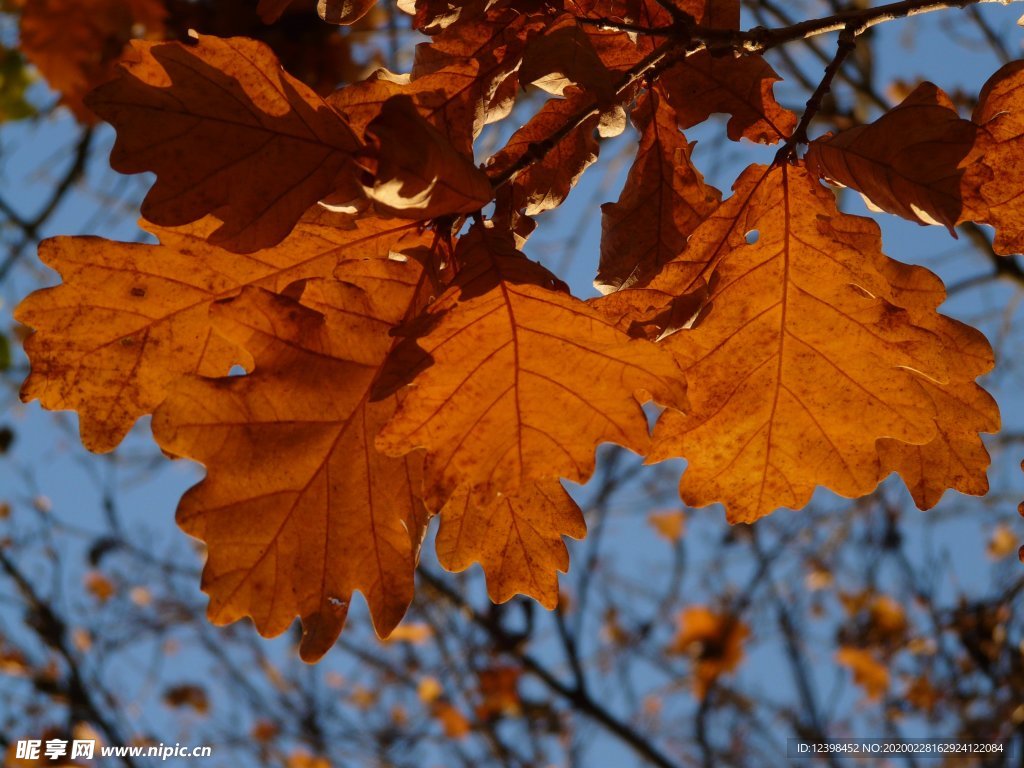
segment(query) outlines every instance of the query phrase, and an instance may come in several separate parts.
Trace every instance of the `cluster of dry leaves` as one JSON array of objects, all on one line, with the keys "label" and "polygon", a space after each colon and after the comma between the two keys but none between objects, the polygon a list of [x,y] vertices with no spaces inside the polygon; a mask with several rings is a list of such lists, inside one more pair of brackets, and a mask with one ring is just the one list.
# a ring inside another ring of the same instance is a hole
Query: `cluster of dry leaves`
[{"label": "cluster of dry leaves", "polygon": [[[84,445],[109,452],[145,413],[164,452],[204,463],[208,475],[181,500],[178,522],[210,549],[204,581],[214,622],[251,616],[262,634],[274,635],[302,617],[304,659],[315,660],[335,643],[355,589],[365,594],[379,635],[395,629],[412,597],[416,563],[428,518],[438,514],[437,556],[452,571],[482,563],[494,601],[521,591],[552,607],[568,556],[561,536],[583,537],[585,521],[559,480],[587,481],[599,443],[616,442],[654,461],[687,458],[680,494],[689,506],[723,503],[732,522],[751,522],[779,507],[801,508],[818,485],[856,498],[897,470],[922,508],[933,506],[946,489],[985,493],[988,456],[978,434],[1000,426],[996,405],[974,381],[994,364],[982,334],[937,312],[945,291],[936,275],[885,256],[875,222],[841,212],[824,180],[857,189],[879,209],[922,223],[990,223],[1001,254],[1024,251],[1024,221],[1015,200],[1023,191],[1024,61],[1005,65],[984,87],[970,121],[928,82],[875,122],[811,142],[804,159],[795,159],[797,117],[774,99],[775,72],[760,54],[710,50],[702,41],[739,28],[739,2],[638,0],[455,3],[421,0],[401,5],[430,40],[418,46],[411,73],[383,71],[322,97],[283,70],[267,46],[248,39],[195,35],[185,42],[136,41],[83,105],[118,130],[111,163],[120,172],[157,175],[141,211],[159,246],[68,236],[43,242],[39,254],[64,283],[29,296],[16,317],[35,331],[25,344],[33,366],[21,396],[79,414]],[[604,205],[598,300],[573,298],[559,278],[521,253],[539,214],[558,206],[598,153],[599,139],[623,132],[628,113],[640,137],[636,157],[618,201]],[[725,112],[729,139],[785,146],[775,164],[743,170],[727,199],[703,180],[682,131]],[[527,86],[551,95],[500,150],[478,166],[473,142],[487,124],[503,120]],[[327,21],[352,22],[373,3],[319,1]],[[68,95],[91,75],[69,61],[65,79],[52,81]],[[148,29],[147,2],[119,3]],[[273,19],[287,3],[262,0],[264,18]],[[663,409],[651,434],[643,402]]]}]

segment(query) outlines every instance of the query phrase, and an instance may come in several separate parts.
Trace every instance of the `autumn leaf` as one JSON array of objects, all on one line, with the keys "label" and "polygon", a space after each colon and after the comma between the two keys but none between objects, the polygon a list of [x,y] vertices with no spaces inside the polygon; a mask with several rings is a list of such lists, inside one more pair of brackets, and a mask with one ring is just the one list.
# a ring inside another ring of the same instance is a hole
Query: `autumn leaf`
[{"label": "autumn leaf", "polygon": [[674,510],[648,514],[647,522],[659,536],[671,543],[675,543],[682,538],[686,525],[686,513],[681,510]]},{"label": "autumn leaf", "polygon": [[[547,150],[541,158],[526,167],[512,179],[509,205],[516,210],[523,210],[529,217],[557,207],[564,201],[584,171],[598,159],[599,146],[594,134],[601,124],[601,115],[594,114],[581,122]],[[548,137],[565,130],[575,116],[591,103],[588,95],[574,88],[570,88],[565,99],[549,99],[525,125],[512,134],[505,146],[488,160],[487,170],[491,178],[499,178],[516,164],[530,158]],[[617,125],[606,132],[614,133]]]},{"label": "autumn leaf", "polygon": [[1016,254],[1024,252],[1024,214],[1018,200],[1024,185],[1024,171],[1020,159],[1024,146],[1024,108],[1021,102],[1021,89],[1024,84],[1024,61],[1014,61],[1005,65],[985,83],[971,119],[978,127],[977,151],[978,156],[967,170],[963,185],[964,209],[963,219],[988,224],[996,229],[994,247],[999,254]]},{"label": "autumn leaf", "polygon": [[705,121],[714,113],[728,113],[727,136],[736,142],[744,138],[758,143],[773,144],[790,136],[797,123],[796,115],[778,104],[773,93],[773,84],[781,79],[764,58],[757,56],[713,56],[709,51],[700,51],[683,59],[665,71],[660,80],[681,128],[686,129]]},{"label": "autumn leaf", "polygon": [[566,14],[549,25],[543,35],[535,36],[525,50],[519,73],[519,79],[523,85],[533,85],[550,94],[562,96],[567,88],[574,86],[586,91],[601,104],[609,104],[614,95],[614,80],[604,66],[585,31],[580,27],[573,15]]},{"label": "autumn leaf", "polygon": [[38,69],[52,88],[61,94],[61,100],[81,122],[92,123],[96,118],[83,103],[83,99],[90,90],[109,79],[114,73],[114,64],[128,42],[136,36],[158,37],[162,35],[167,12],[161,0],[32,0],[24,5],[20,22],[20,46],[25,55]]},{"label": "autumn leaf", "polygon": [[212,214],[224,223],[210,235],[210,242],[238,253],[248,253],[281,242],[311,205],[328,196],[345,199],[362,198],[355,157],[362,147],[343,117],[306,86],[283,71],[272,51],[262,43],[242,38],[198,37],[194,44],[134,42],[116,78],[90,94],[86,104],[119,132],[111,157],[112,167],[123,173],[154,172],[158,178],[141,206],[145,219],[164,226],[179,226]]},{"label": "autumn leaf", "polygon": [[464,265],[453,284],[429,309],[433,324],[412,339],[411,358],[429,356],[431,365],[417,374],[398,413],[378,437],[378,447],[390,455],[401,455],[418,446],[428,449],[425,467],[428,506],[434,509],[467,484],[476,503],[486,505],[500,493],[507,494],[538,480],[562,478],[583,483],[594,471],[594,449],[607,440],[643,453],[648,443],[647,423],[639,404],[649,396],[668,407],[685,408],[685,382],[672,357],[645,341],[630,339],[584,303],[559,289],[551,274],[513,249],[510,235],[479,226],[460,240],[455,258]]},{"label": "autumn leaf", "polygon": [[210,553],[202,582],[210,597],[210,620],[223,624],[251,615],[259,631],[268,637],[283,632],[297,615],[303,619],[302,658],[315,661],[333,645],[345,622],[352,591],[359,590],[366,597],[377,633],[385,637],[400,621],[412,597],[414,571],[426,516],[418,499],[420,456],[392,459],[373,450],[374,436],[395,410],[396,398],[369,402],[371,384],[394,342],[389,330],[420,304],[423,272],[414,261],[347,261],[338,268],[338,280],[307,281],[301,304],[256,288],[247,288],[237,299],[213,307],[219,331],[254,355],[255,371],[247,376],[218,379],[185,378],[154,415],[153,434],[166,452],[200,461],[207,467],[207,478],[183,497],[177,521],[188,533],[206,541]]},{"label": "autumn leaf", "polygon": [[873,209],[885,211],[922,224],[940,224],[952,231],[962,214],[961,183],[977,134],[977,125],[961,118],[949,97],[935,85],[927,82],[921,84],[904,100],[873,123],[856,127],[811,143],[806,156],[807,165],[812,172],[860,192]]},{"label": "autumn leaf", "polygon": [[890,682],[889,672],[885,665],[876,659],[869,650],[854,647],[844,646],[837,651],[836,658],[837,663],[850,669],[855,683],[863,689],[869,701],[878,701],[882,699],[888,690]]},{"label": "autumn leaf", "polygon": [[473,141],[487,124],[507,116],[514,102],[518,80],[515,75],[528,39],[547,24],[545,15],[523,13],[507,8],[496,7],[469,27],[460,26],[438,33],[430,42],[417,46],[414,65],[410,74],[397,74],[381,69],[365,80],[342,89],[328,98],[328,103],[346,117],[358,136],[378,114],[384,102],[395,95],[404,94],[412,98],[421,115],[445,135],[458,152],[471,157]]},{"label": "autumn leaf", "polygon": [[323,20],[333,24],[344,25],[350,25],[355,23],[369,12],[376,5],[376,0],[317,0],[317,7],[318,13]]},{"label": "autumn leaf", "polygon": [[629,285],[587,302],[612,321],[616,327],[634,337],[657,341],[681,329],[691,326],[707,303],[708,289],[705,280],[713,261],[702,261],[703,256],[698,255],[698,261],[688,262],[685,251],[680,256],[666,264],[649,282]]},{"label": "autumn leaf", "polygon": [[476,562],[481,563],[487,578],[488,595],[494,603],[504,603],[517,594],[527,594],[552,611],[558,603],[557,571],[568,572],[569,556],[561,536],[583,539],[587,531],[581,510],[557,481],[549,480],[526,486],[511,494],[504,494],[485,506],[477,506],[467,488],[459,489],[441,511],[436,546],[439,561],[448,571],[461,572]]},{"label": "autumn leaf", "polygon": [[699,699],[704,699],[713,684],[724,674],[734,671],[742,661],[744,654],[743,646],[749,634],[749,628],[734,616],[716,611],[706,606],[691,606],[682,611],[678,619],[678,631],[667,652],[690,656],[694,663],[693,687],[695,696]]},{"label": "autumn leaf", "polygon": [[[956,349],[915,323],[912,312],[882,297],[895,298],[884,272],[889,260],[881,252],[877,224],[838,212],[832,194],[818,184],[801,165],[766,168],[752,165],[736,182],[734,195],[693,234],[684,258],[687,263],[716,263],[709,293],[710,308],[691,330],[679,332],[663,342],[678,355],[691,383],[691,412],[666,412],[658,424],[649,461],[682,456],[689,461],[680,489],[683,500],[692,507],[723,501],[730,522],[752,522],[779,507],[802,508],[818,484],[851,498],[868,492],[878,483],[877,439],[886,437],[912,444],[926,444],[935,437],[935,405],[917,383],[918,374],[942,383],[958,362]],[[927,314],[934,305],[926,298],[915,310]],[[901,298],[913,308],[913,294]]]},{"label": "autumn leaf", "polygon": [[[636,25],[649,29],[670,27],[676,20],[668,9],[669,3],[656,0],[578,0],[572,4],[583,16]],[[586,30],[595,49],[606,67],[618,71],[630,69],[654,51],[663,38],[654,35],[636,34],[589,24]],[[738,0],[672,0],[671,6],[692,18],[696,24],[709,28],[738,30],[740,23],[740,4]]]},{"label": "autumn leaf", "polygon": [[404,94],[392,97],[382,105],[380,115],[367,126],[367,133],[375,138],[379,149],[374,185],[368,192],[377,211],[383,215],[424,220],[454,213],[469,213],[480,209],[492,199],[493,193],[488,176],[474,165],[471,158],[456,151],[444,136],[418,113],[411,98]]},{"label": "autumn leaf", "polygon": [[691,161],[692,146],[678,129],[675,115],[659,89],[655,86],[640,98],[633,113],[633,120],[641,134],[637,155],[618,202],[602,205],[601,262],[595,283],[601,290],[608,291],[648,281],[661,267],[681,254],[690,235],[719,205],[721,194],[706,183]]},{"label": "autumn leaf", "polygon": [[925,445],[915,445],[884,439],[878,443],[882,478],[893,470],[899,472],[919,508],[928,509],[936,505],[946,489],[954,489],[966,494],[983,495],[989,488],[987,473],[989,455],[980,436],[982,432],[994,433],[1000,429],[999,409],[993,398],[975,383],[975,379],[988,373],[995,365],[994,353],[986,338],[979,331],[935,311],[947,296],[941,280],[930,272],[889,260],[878,262],[890,292],[881,297],[907,308],[916,324],[936,335],[955,356],[956,365],[950,367],[949,380],[943,384],[918,373],[914,377],[914,386],[934,404],[936,437]]},{"label": "autumn leaf", "polygon": [[233,364],[251,366],[250,356],[215,332],[209,320],[210,303],[236,294],[244,285],[256,285],[275,291],[301,278],[330,276],[341,259],[381,257],[422,243],[413,223],[369,218],[354,222],[344,217],[322,212],[308,215],[282,244],[250,256],[235,255],[206,242],[219,223],[209,218],[178,229],[142,224],[160,238],[162,245],[113,242],[89,237],[62,237],[42,242],[39,258],[62,276],[64,284],[32,293],[15,311],[16,320],[36,330],[24,343],[33,368],[21,391],[22,400],[38,399],[45,409],[78,411],[83,445],[97,453],[114,449],[138,418],[155,410],[175,380],[182,375],[225,376]]}]

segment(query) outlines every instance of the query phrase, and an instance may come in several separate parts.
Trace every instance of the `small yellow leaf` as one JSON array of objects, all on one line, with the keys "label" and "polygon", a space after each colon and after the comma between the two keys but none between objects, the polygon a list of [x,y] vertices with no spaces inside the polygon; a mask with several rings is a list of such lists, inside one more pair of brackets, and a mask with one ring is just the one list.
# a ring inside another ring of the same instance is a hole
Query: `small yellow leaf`
[{"label": "small yellow leaf", "polygon": [[654,529],[657,534],[668,541],[674,543],[682,538],[685,528],[686,513],[681,510],[651,513],[648,517],[648,522]]},{"label": "small yellow leaf", "polygon": [[993,560],[1000,560],[1010,556],[1018,549],[1018,539],[1011,528],[1005,524],[1000,524],[993,531],[987,546],[987,556]]},{"label": "small yellow leaf", "polygon": [[848,646],[844,646],[837,651],[836,660],[839,664],[850,669],[853,674],[854,682],[863,689],[868,699],[872,701],[880,700],[884,696],[888,689],[890,681],[888,669],[867,650]]}]

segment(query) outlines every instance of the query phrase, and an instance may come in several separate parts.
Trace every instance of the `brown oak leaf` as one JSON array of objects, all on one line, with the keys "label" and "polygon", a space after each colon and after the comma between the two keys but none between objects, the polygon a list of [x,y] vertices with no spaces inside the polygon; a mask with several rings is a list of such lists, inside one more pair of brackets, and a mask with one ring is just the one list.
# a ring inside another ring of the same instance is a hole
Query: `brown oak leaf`
[{"label": "brown oak leaf", "polygon": [[978,433],[995,433],[1001,428],[999,410],[995,400],[974,381],[991,370],[995,363],[993,351],[983,333],[934,311],[945,298],[945,288],[934,274],[889,260],[882,268],[893,291],[886,299],[908,307],[913,321],[938,336],[956,358],[957,364],[950,367],[949,382],[939,383],[923,375],[914,375],[914,385],[934,403],[936,438],[922,446],[886,439],[879,440],[882,476],[894,470],[899,473],[920,509],[929,509],[937,504],[947,488],[967,494],[984,495],[989,489],[987,474],[990,457]]},{"label": "brown oak leaf", "polygon": [[139,417],[153,411],[165,397],[169,387],[181,374],[225,375],[233,364],[251,365],[249,355],[213,331],[209,318],[210,303],[236,294],[244,285],[255,285],[277,291],[299,278],[330,276],[341,259],[386,257],[391,249],[400,250],[423,243],[413,222],[370,219],[352,222],[332,214],[309,214],[282,244],[250,256],[232,254],[206,242],[219,223],[209,218],[178,229],[142,224],[161,239],[161,245],[113,242],[89,237],[61,237],[42,242],[39,257],[63,277],[62,285],[37,291],[23,301],[14,314],[19,321],[36,330],[24,343],[33,368],[20,393],[24,400],[38,399],[49,410],[73,409],[79,413],[82,442],[90,451],[112,451]]},{"label": "brown oak leaf", "polygon": [[[514,210],[523,210],[529,217],[557,207],[564,201],[584,171],[598,159],[599,146],[594,134],[600,123],[600,116],[595,113],[568,131],[564,137],[547,148],[542,157],[525,167],[511,182],[511,195],[508,203]],[[488,160],[487,169],[492,178],[496,178],[520,161],[551,136],[567,127],[572,118],[592,102],[588,95],[571,87],[566,93],[566,99],[549,99],[528,122],[511,136],[505,146]]]},{"label": "brown oak leaf", "polygon": [[395,411],[396,397],[370,402],[372,382],[393,344],[392,327],[423,302],[423,272],[415,262],[374,260],[346,262],[339,267],[336,280],[307,281],[300,302],[256,288],[245,289],[237,299],[217,304],[213,311],[219,332],[251,353],[256,367],[250,375],[217,379],[190,377],[180,382],[154,415],[153,433],[164,451],[204,463],[208,476],[182,498],[177,518],[184,531],[205,541],[209,551],[202,587],[210,596],[209,617],[220,625],[250,615],[259,631],[268,637],[282,633],[298,615],[303,622],[302,658],[314,662],[334,644],[344,624],[353,590],[365,595],[377,633],[385,637],[399,623],[413,597],[413,577],[427,516],[418,498],[421,457],[416,453],[397,459],[378,453],[372,445],[377,432]]},{"label": "brown oak leaf", "polygon": [[341,25],[351,25],[363,18],[376,4],[376,0],[317,0],[317,7],[318,13],[323,20],[329,23]]},{"label": "brown oak leaf", "polygon": [[479,226],[460,240],[455,256],[463,266],[452,286],[429,308],[430,323],[411,337],[406,347],[430,363],[417,374],[400,409],[378,438],[378,448],[396,456],[420,446],[427,449],[425,468],[428,508],[437,509],[460,487],[469,486],[475,504],[482,505],[536,481],[561,477],[582,483],[594,472],[594,449],[608,440],[642,453],[649,443],[647,422],[639,403],[649,397],[673,408],[685,408],[685,381],[673,359],[648,341],[631,339],[583,302],[555,288],[552,275],[514,249],[511,234]]},{"label": "brown oak leaf", "polygon": [[535,36],[525,50],[518,80],[524,85],[533,85],[550,94],[562,96],[571,85],[587,92],[601,104],[609,104],[614,96],[614,80],[591,43],[587,34],[572,14],[566,14],[549,25],[543,35]]},{"label": "brown oak leaf", "polygon": [[694,229],[717,208],[722,194],[706,183],[691,161],[692,147],[677,127],[675,115],[659,88],[655,87],[640,97],[633,113],[633,120],[641,134],[637,155],[618,202],[602,205],[601,265],[595,283],[604,293],[648,281],[665,264],[680,255]]},{"label": "brown oak leaf", "polygon": [[554,609],[558,601],[557,571],[568,572],[569,558],[562,536],[581,539],[586,535],[586,526],[579,508],[557,480],[547,480],[524,486],[514,493],[502,495],[483,507],[475,503],[467,488],[458,489],[440,512],[440,526],[436,541],[437,555],[442,566],[453,572],[464,571],[475,562],[481,563],[486,575],[488,594],[493,603],[504,603],[518,593],[529,595],[549,609]]},{"label": "brown oak leaf", "polygon": [[1014,61],[1004,66],[987,81],[980,94],[971,120],[978,126],[977,157],[967,170],[963,184],[964,212],[962,219],[988,224],[995,228],[994,249],[1001,254],[1018,254],[1024,252],[1024,207],[1019,204],[1024,189],[1024,165],[1019,161],[1024,147],[1024,61]]},{"label": "brown oak leaf", "polygon": [[882,210],[922,224],[940,224],[952,231],[962,214],[961,183],[977,134],[977,125],[961,118],[949,97],[935,85],[927,82],[921,84],[902,102],[873,123],[860,126],[811,142],[806,158],[808,168],[820,176],[857,190],[874,210]]},{"label": "brown oak leaf", "polygon": [[877,439],[887,437],[906,443],[926,444],[936,436],[934,402],[917,384],[919,374],[941,384],[959,363],[956,349],[913,321],[915,313],[932,312],[934,304],[909,292],[902,298],[912,311],[884,299],[894,293],[887,279],[877,225],[870,220],[839,213],[832,195],[800,165],[752,166],[736,182],[734,195],[693,234],[686,253],[691,262],[716,262],[709,284],[709,307],[691,328],[672,335],[663,343],[677,353],[691,383],[691,411],[685,415],[667,410],[657,426],[650,460],[682,456],[690,460],[680,487],[683,500],[695,507],[723,501],[730,522],[752,522],[779,507],[802,508],[819,484],[849,498],[865,494],[878,483]]},{"label": "brown oak leaf", "polygon": [[379,149],[374,185],[368,192],[377,211],[383,215],[425,220],[453,213],[470,213],[479,209],[492,200],[493,194],[489,177],[474,165],[471,158],[457,151],[442,134],[421,116],[409,95],[396,95],[384,103],[379,116],[367,126],[367,134],[374,137]]},{"label": "brown oak leaf", "polygon": [[781,79],[762,56],[715,56],[707,51],[700,51],[683,59],[665,71],[660,79],[670,103],[676,112],[680,127],[686,129],[705,121],[714,113],[730,114],[727,126],[728,137],[736,142],[744,138],[758,143],[773,144],[789,137],[797,124],[796,115],[778,104],[773,93],[773,84]]},{"label": "brown oak leaf", "polygon": [[223,222],[209,240],[234,252],[247,253],[281,242],[308,208],[329,195],[352,200],[362,196],[354,157],[361,144],[344,119],[309,88],[283,71],[270,48],[250,39],[200,36],[194,44],[134,42],[117,78],[91,93],[86,103],[119,131],[110,160],[113,168],[124,173],[155,172],[157,179],[141,207],[146,219],[165,226],[180,226],[212,213]]},{"label": "brown oak leaf", "polygon": [[141,33],[148,37],[161,37],[167,12],[161,0],[32,0],[24,5],[20,22],[20,45],[27,58],[36,66],[52,88],[61,94],[61,100],[81,122],[95,123],[96,117],[83,103],[83,99],[90,90],[114,76],[114,64],[128,42]]}]

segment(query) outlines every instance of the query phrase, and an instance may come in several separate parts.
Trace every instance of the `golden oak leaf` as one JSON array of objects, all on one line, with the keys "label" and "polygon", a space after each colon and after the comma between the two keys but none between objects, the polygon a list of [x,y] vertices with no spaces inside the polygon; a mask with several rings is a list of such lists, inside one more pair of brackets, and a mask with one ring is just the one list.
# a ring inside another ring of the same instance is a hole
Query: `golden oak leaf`
[{"label": "golden oak leaf", "polygon": [[558,601],[557,571],[568,572],[569,555],[561,536],[582,539],[586,533],[586,526],[580,509],[557,480],[547,480],[524,486],[512,494],[504,494],[484,506],[477,505],[466,487],[456,491],[440,513],[440,528],[435,541],[439,562],[448,570],[459,573],[478,561],[486,573],[488,594],[493,603],[504,603],[518,593],[529,595],[549,609],[554,609]]},{"label": "golden oak leaf", "polygon": [[376,0],[317,0],[317,9],[320,16],[323,20],[333,24],[344,25],[350,25],[355,23],[369,12],[376,5]]},{"label": "golden oak leaf", "polygon": [[994,248],[1000,254],[1015,254],[1024,252],[1024,208],[1019,204],[1024,185],[1024,165],[1020,161],[1024,145],[1024,61],[1016,61],[1005,65],[987,81],[980,94],[972,119],[979,129],[976,150],[979,155],[967,170],[963,185],[964,209],[962,219],[988,224],[996,228]]},{"label": "golden oak leaf", "polygon": [[850,669],[853,675],[854,682],[864,690],[868,700],[875,701],[881,700],[888,690],[890,683],[890,677],[887,667],[882,663],[868,650],[849,646],[844,646],[837,651],[836,658],[837,663]]},{"label": "golden oak leaf", "polygon": [[705,606],[690,606],[679,615],[677,635],[667,650],[671,653],[689,655],[694,661],[694,672],[693,685],[696,698],[703,699],[716,680],[724,674],[736,670],[744,656],[743,644],[750,633],[748,627],[734,616],[717,612]]},{"label": "golden oak leaf", "polygon": [[957,363],[950,367],[949,382],[940,383],[922,375],[914,376],[914,386],[934,403],[936,435],[930,443],[914,445],[887,439],[879,441],[882,477],[894,469],[900,474],[919,508],[928,509],[936,505],[946,489],[951,488],[966,494],[985,495],[989,486],[986,472],[990,459],[979,432],[995,433],[1000,427],[999,409],[993,398],[973,380],[991,371],[995,363],[994,354],[986,338],[979,331],[935,311],[945,298],[945,287],[934,274],[889,260],[880,266],[892,290],[882,298],[908,308],[913,322],[935,334],[955,356]]},{"label": "golden oak leaf", "polygon": [[33,368],[20,393],[24,400],[37,399],[49,410],[73,409],[79,412],[82,442],[90,451],[112,451],[140,416],[152,412],[164,398],[172,382],[182,374],[226,375],[233,364],[250,365],[249,355],[214,332],[209,320],[209,304],[251,284],[278,291],[299,278],[330,276],[340,259],[387,256],[392,248],[399,250],[421,243],[414,223],[366,218],[353,224],[342,217],[323,213],[307,216],[281,245],[250,256],[238,256],[206,243],[218,222],[208,218],[177,230],[143,223],[163,244],[118,243],[89,237],[54,238],[40,244],[40,259],[64,277],[61,285],[32,293],[14,312],[18,321],[36,329],[24,344]]},{"label": "golden oak leaf", "polygon": [[420,290],[424,272],[413,262],[376,260],[344,262],[333,280],[307,281],[299,303],[257,288],[247,288],[235,299],[213,308],[220,333],[252,352],[256,370],[251,375],[218,379],[185,378],[154,414],[153,433],[164,451],[204,463],[208,477],[182,497],[177,520],[186,532],[206,541],[209,553],[202,584],[210,596],[209,617],[221,625],[250,615],[262,635],[278,635],[299,615],[304,629],[300,653],[308,661],[316,660],[334,644],[344,624],[353,590],[365,595],[377,633],[385,637],[401,620],[413,595],[413,576],[426,517],[418,498],[420,456],[392,459],[372,447],[377,431],[394,413],[396,398],[370,402],[371,384],[393,343],[390,330],[423,300]]},{"label": "golden oak leaf", "polygon": [[648,281],[665,264],[681,254],[690,235],[718,206],[722,195],[706,183],[691,161],[692,147],[678,129],[674,112],[669,106],[659,88],[655,87],[641,97],[633,114],[633,120],[641,134],[637,155],[618,202],[603,205],[601,259],[595,285],[605,292]]},{"label": "golden oak leaf", "polygon": [[934,401],[916,384],[919,375],[941,383],[957,361],[956,349],[914,323],[911,313],[881,297],[893,293],[879,264],[886,264],[875,222],[838,212],[833,196],[799,165],[770,168],[752,166],[741,175],[730,198],[692,235],[684,260],[716,264],[709,291],[710,309],[688,330],[671,335],[664,343],[678,355],[691,384],[691,411],[686,415],[666,410],[657,426],[650,461],[684,455],[689,461],[680,489],[683,500],[693,507],[723,501],[730,522],[751,522],[782,506],[799,509],[819,484],[849,498],[865,494],[878,483],[877,439],[885,437],[921,445],[935,438]]},{"label": "golden oak leaf", "polygon": [[362,197],[353,157],[361,145],[344,119],[305,85],[282,70],[269,46],[243,38],[222,39],[203,35],[194,44],[133,42],[131,55],[122,64],[118,77],[90,94],[86,104],[119,131],[110,160],[113,167],[123,173],[155,172],[157,179],[142,205],[143,216],[159,225],[180,226],[212,213],[224,223],[210,236],[210,242],[236,252],[248,253],[281,241],[310,206],[329,195],[351,199]]},{"label": "golden oak leaf", "polygon": [[476,503],[485,506],[500,493],[510,493],[535,481],[562,477],[581,483],[593,473],[595,447],[608,440],[642,453],[649,443],[647,424],[638,397],[676,408],[685,407],[685,382],[673,359],[647,341],[630,339],[582,301],[554,288],[552,275],[514,249],[511,234],[478,225],[460,240],[455,257],[464,265],[452,285],[429,309],[430,325],[409,338],[409,347],[430,363],[417,374],[398,413],[378,437],[378,448],[396,456],[416,447],[426,447],[425,484],[432,509],[440,505],[461,486],[468,485]]},{"label": "golden oak leaf", "polygon": [[778,104],[773,93],[773,84],[781,79],[762,56],[723,57],[714,56],[707,51],[700,51],[685,58],[666,70],[659,79],[676,114],[681,128],[686,129],[705,121],[714,113],[725,113],[731,115],[726,128],[729,138],[737,142],[742,138],[765,144],[773,144],[789,137],[797,123],[796,115]]},{"label": "golden oak leaf", "polygon": [[54,90],[60,92],[62,101],[81,122],[95,122],[95,117],[83,104],[83,97],[93,88],[109,79],[114,73],[114,64],[128,42],[142,33],[150,37],[161,36],[167,13],[162,0],[30,0],[23,9],[20,22],[20,46],[25,55],[38,69]]},{"label": "golden oak leaf", "polygon": [[613,322],[617,328],[633,337],[658,341],[679,330],[691,326],[707,303],[708,289],[698,265],[677,259],[666,264],[649,283],[625,287],[603,296],[588,300],[590,304]]},{"label": "golden oak leaf", "polygon": [[873,209],[885,211],[922,224],[941,224],[951,231],[960,218],[963,206],[960,189],[966,163],[974,145],[977,129],[976,124],[961,118],[949,97],[934,84],[926,82],[921,84],[902,102],[871,124],[858,126],[835,135],[811,142],[806,159],[808,167],[814,173],[860,192]]},{"label": "golden oak leaf", "polygon": [[425,220],[452,213],[471,213],[486,205],[494,196],[488,176],[473,164],[472,158],[455,150],[444,135],[421,117],[409,95],[396,95],[383,104],[380,115],[367,126],[367,133],[375,138],[379,146],[377,169],[373,188],[368,193],[378,211],[384,215]]},{"label": "golden oak leaf", "polygon": [[[525,210],[526,215],[531,216],[555,208],[563,202],[583,172],[596,161],[599,149],[594,133],[600,118],[595,114],[582,122],[548,150],[542,157],[517,174],[511,183],[512,188],[510,204],[514,210]],[[548,100],[528,122],[511,136],[505,146],[488,160],[487,169],[492,177],[500,175],[560,129],[564,128],[572,116],[592,102],[585,93],[572,88],[567,91],[567,98]]]}]

